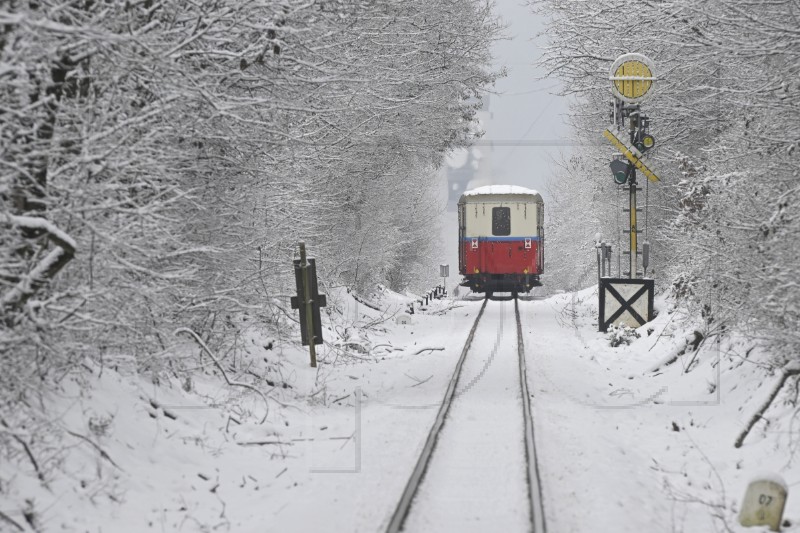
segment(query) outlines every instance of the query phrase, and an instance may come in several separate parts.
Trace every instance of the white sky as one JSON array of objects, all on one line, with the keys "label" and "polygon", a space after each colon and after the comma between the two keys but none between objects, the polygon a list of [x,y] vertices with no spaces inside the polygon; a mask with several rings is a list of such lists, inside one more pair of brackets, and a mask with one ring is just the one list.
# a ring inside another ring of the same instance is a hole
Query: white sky
[{"label": "white sky", "polygon": [[[567,137],[567,129],[561,116],[567,111],[566,98],[554,95],[560,85],[555,79],[538,80],[544,72],[533,65],[540,55],[540,45],[545,39],[535,35],[543,29],[543,21],[532,13],[523,0],[496,0],[496,9],[498,14],[508,26],[506,33],[510,39],[496,43],[494,51],[496,65],[506,66],[509,72],[507,77],[498,81],[496,85],[497,94],[489,95],[491,118],[484,126],[486,131],[482,144],[488,141],[553,141]],[[550,159],[569,149],[564,146],[496,146],[481,146],[482,151],[493,150],[490,157],[494,184],[520,185],[538,190],[547,198],[546,179],[551,166]]]}]

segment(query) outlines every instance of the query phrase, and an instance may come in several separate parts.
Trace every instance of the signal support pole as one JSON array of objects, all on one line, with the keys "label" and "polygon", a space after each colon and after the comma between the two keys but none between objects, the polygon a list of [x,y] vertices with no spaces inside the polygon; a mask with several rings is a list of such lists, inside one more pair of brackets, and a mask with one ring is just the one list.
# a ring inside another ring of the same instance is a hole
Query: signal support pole
[{"label": "signal support pole", "polygon": [[[635,166],[632,166],[630,176],[628,183],[629,187],[629,220],[630,240],[629,279],[636,279],[638,272],[638,245],[636,201],[637,185],[637,175]],[[639,126],[640,108],[638,104],[634,104],[634,108],[631,112],[629,118],[629,132],[631,144],[634,144],[637,129]]]},{"label": "signal support pole", "polygon": [[636,171],[632,169],[631,177],[629,184],[629,198],[630,220],[630,267],[629,278],[634,280],[637,276],[638,268],[638,256],[637,258],[638,246],[637,212],[636,210],[637,200],[636,196],[637,190]]},{"label": "signal support pole", "polygon": [[315,346],[313,312],[312,307],[311,284],[308,265],[307,261],[305,243],[300,241],[299,245],[300,253],[300,267],[303,278],[303,309],[300,311],[305,313],[306,318],[305,322],[307,337],[309,341],[310,362],[312,368],[317,366]]}]

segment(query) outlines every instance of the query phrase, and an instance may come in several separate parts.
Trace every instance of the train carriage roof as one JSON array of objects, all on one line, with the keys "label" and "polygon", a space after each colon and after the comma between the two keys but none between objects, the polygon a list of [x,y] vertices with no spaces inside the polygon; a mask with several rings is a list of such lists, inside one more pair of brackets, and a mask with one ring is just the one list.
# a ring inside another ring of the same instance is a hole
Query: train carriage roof
[{"label": "train carriage roof", "polygon": [[536,190],[514,185],[489,185],[465,191],[459,199],[459,204],[467,203],[493,201],[532,201],[538,203],[543,203],[541,195]]}]

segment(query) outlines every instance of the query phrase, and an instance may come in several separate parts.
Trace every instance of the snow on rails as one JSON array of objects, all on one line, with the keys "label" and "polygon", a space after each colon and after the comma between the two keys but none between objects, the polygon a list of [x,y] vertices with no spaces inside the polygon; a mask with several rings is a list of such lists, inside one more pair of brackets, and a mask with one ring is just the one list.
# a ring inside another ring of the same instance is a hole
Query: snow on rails
[{"label": "snow on rails", "polygon": [[485,531],[487,527],[499,531],[526,531],[546,533],[533,433],[533,427],[518,300],[509,300],[484,300],[454,370],[438,412],[418,459],[386,529],[388,533],[403,531]]}]

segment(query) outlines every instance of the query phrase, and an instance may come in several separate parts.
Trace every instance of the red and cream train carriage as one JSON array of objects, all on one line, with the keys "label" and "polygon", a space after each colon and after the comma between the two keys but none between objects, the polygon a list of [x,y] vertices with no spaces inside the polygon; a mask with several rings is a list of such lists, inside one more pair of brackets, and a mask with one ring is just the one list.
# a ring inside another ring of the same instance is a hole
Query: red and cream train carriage
[{"label": "red and cream train carriage", "polygon": [[519,186],[493,185],[466,191],[461,197],[458,204],[459,230],[459,272],[464,278],[461,284],[468,287],[474,292],[485,292],[488,296],[495,292],[528,292],[533,286],[539,286],[544,263],[543,250],[543,227],[544,207],[541,195],[536,191]]}]

